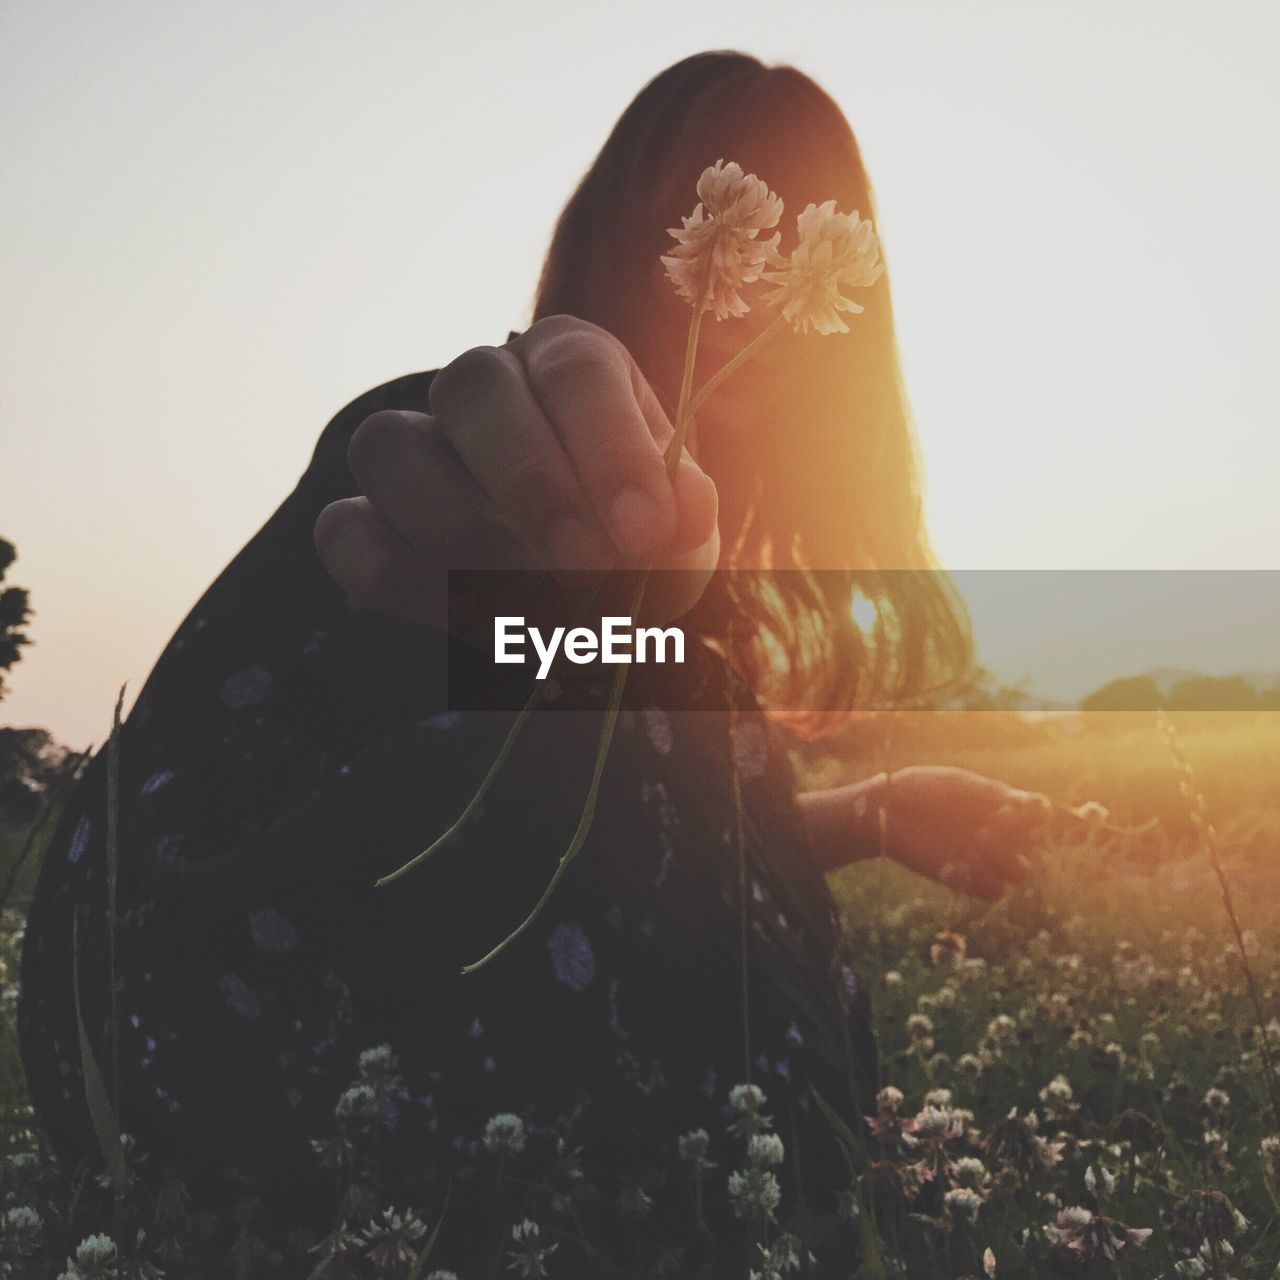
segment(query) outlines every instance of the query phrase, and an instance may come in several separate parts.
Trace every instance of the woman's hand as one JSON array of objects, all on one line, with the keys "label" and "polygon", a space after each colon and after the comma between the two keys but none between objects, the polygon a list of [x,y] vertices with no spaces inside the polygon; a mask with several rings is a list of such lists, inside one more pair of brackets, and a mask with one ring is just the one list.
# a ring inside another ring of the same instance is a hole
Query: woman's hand
[{"label": "woman's hand", "polygon": [[687,452],[669,479],[662,454],[674,431],[649,384],[622,343],[604,330],[572,316],[545,317],[504,346],[471,348],[438,372],[429,387],[429,414],[384,410],[363,421],[350,441],[349,464],[363,495],[326,506],[315,525],[316,548],[328,572],[346,591],[401,619],[440,625],[446,619],[445,574],[449,568],[597,572],[616,566],[688,570],[656,585],[653,613],[674,618],[695,604],[719,558],[716,487]]},{"label": "woman's hand", "polygon": [[1055,825],[1086,830],[1090,818],[1061,810],[1045,795],[1008,786],[1003,782],[964,769],[942,766],[913,766],[846,787],[799,797],[816,855],[825,871],[883,852],[910,869],[980,897],[996,898],[1007,884],[1024,880],[1029,866],[1026,854],[1038,835]]}]

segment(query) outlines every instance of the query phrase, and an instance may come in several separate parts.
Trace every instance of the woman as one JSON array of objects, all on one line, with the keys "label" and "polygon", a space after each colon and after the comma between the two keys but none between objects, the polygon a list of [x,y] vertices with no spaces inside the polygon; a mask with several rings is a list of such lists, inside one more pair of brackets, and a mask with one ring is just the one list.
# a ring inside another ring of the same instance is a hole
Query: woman
[{"label": "woman", "polygon": [[[709,399],[673,477],[662,467],[690,315],[658,261],[704,167],[724,155],[766,179],[795,215],[809,200],[872,210],[855,140],[835,103],[800,72],[729,52],[691,56],[656,77],[629,106],[559,219],[526,332],[365,393],[329,423],[297,488],[197,604],[160,659],[120,734],[118,866],[108,859],[107,762],[100,752],[67,810],[42,872],[26,935],[20,1029],[33,1102],[54,1149],[71,1165],[94,1152],[75,1022],[75,985],[95,1057],[151,1173],[172,1167],[202,1202],[256,1196],[274,1223],[323,1226],[381,1200],[435,1213],[452,1186],[433,1263],[467,1270],[522,1247],[512,1174],[540,1148],[567,1179],[558,1200],[519,1202],[557,1249],[557,1275],[601,1261],[705,1275],[735,1274],[753,1214],[793,1226],[832,1267],[849,1258],[854,1228],[838,1211],[848,1160],[826,1108],[852,1122],[871,1105],[877,1077],[865,992],[839,959],[837,918],[822,873],[884,851],[926,872],[967,856],[978,888],[992,893],[1015,870],[1018,841],[1040,800],[956,770],[908,770],[851,787],[796,796],[783,745],[754,697],[834,712],[875,697],[912,698],[957,676],[969,658],[963,617],[937,574],[889,575],[881,606],[895,621],[873,663],[850,617],[856,571],[931,568],[884,278],[847,335],[778,337]],[[510,717],[449,710],[443,689],[445,571],[462,567],[595,569],[612,563],[692,570],[664,604],[697,639],[687,665],[633,676],[634,707],[618,728],[590,841],[535,924],[495,962],[466,977],[458,971],[511,931],[541,893],[580,811],[601,717],[549,709],[531,719],[478,817],[428,863],[386,889],[373,885],[449,826],[493,757]],[[771,1205],[766,1179],[726,1197],[723,1178],[747,1159],[733,1145],[767,1116],[782,1141],[781,1203]],[[760,307],[744,320],[704,324],[697,385],[769,319]],[[710,572],[734,565],[832,571],[741,580],[733,595]],[[763,632],[783,641],[790,667],[758,660]]]}]

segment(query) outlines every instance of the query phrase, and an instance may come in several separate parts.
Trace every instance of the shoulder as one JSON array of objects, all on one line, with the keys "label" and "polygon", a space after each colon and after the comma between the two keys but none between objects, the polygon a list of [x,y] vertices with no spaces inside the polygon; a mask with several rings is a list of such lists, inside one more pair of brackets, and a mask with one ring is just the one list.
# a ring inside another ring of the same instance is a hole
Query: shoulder
[{"label": "shoulder", "polygon": [[356,428],[365,418],[378,411],[389,409],[400,409],[426,413],[428,409],[430,384],[437,370],[406,374],[369,389],[348,403],[331,419],[318,440],[313,457],[313,461],[335,449],[341,449],[344,454],[346,446]]}]

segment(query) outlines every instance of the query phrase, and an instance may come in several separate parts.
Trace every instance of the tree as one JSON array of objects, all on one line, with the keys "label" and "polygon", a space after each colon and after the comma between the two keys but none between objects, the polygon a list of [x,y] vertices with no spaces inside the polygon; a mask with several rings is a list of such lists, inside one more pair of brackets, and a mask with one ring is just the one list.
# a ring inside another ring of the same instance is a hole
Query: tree
[{"label": "tree", "polygon": [[25,628],[30,616],[29,595],[25,589],[15,586],[3,587],[3,582],[7,571],[16,558],[16,548],[9,542],[0,537],[0,699],[6,693],[4,673],[22,658],[22,647],[30,643]]},{"label": "tree", "polygon": [[1162,705],[1160,690],[1154,679],[1146,675],[1115,679],[1082,699],[1080,705],[1084,711],[1115,710],[1154,710]]}]

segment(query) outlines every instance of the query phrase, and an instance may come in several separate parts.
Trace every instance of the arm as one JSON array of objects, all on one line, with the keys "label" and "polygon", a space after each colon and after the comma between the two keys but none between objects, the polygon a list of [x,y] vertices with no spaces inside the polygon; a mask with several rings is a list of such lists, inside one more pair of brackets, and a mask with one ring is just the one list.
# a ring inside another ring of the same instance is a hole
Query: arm
[{"label": "arm", "polygon": [[825,873],[853,862],[883,854],[922,875],[990,899],[998,896],[1004,885],[1024,879],[1027,869],[1026,854],[1038,832],[1054,817],[1083,829],[1088,819],[1059,812],[1047,797],[964,769],[941,766],[912,766],[844,787],[801,794],[798,798],[814,856]]}]

